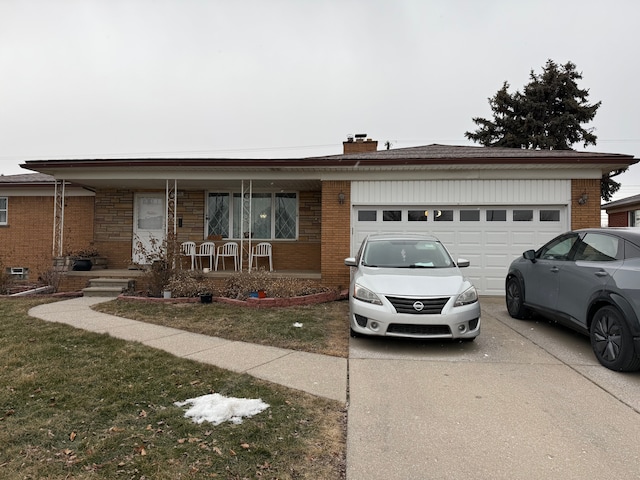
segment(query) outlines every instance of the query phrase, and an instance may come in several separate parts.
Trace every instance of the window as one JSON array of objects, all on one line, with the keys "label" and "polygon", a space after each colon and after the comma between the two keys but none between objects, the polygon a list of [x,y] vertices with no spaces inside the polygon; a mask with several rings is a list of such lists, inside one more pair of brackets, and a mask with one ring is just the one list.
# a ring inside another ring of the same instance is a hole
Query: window
[{"label": "window", "polygon": [[427,221],[428,219],[428,212],[425,208],[425,210],[409,210],[408,213],[408,221],[410,222],[419,221]]},{"label": "window", "polygon": [[573,246],[578,239],[578,234],[573,233],[559,238],[541,248],[539,252],[539,258],[551,260],[567,260]]},{"label": "window", "polygon": [[514,210],[513,213],[513,221],[533,221],[533,210]]},{"label": "window", "polygon": [[630,242],[626,241],[625,242],[625,252],[624,257],[627,258],[640,258],[640,247]]},{"label": "window", "polygon": [[604,261],[612,261],[622,257],[622,253],[620,247],[622,241],[615,237],[608,235],[596,233],[587,233],[582,240],[578,247],[574,260],[601,262]]},{"label": "window", "polygon": [[402,216],[401,215],[401,210],[383,210],[383,220],[384,222],[391,221],[395,222],[397,221],[401,221]]},{"label": "window", "polygon": [[540,210],[540,221],[543,222],[559,222],[560,220],[560,211],[558,210]]},{"label": "window", "polygon": [[433,215],[434,221],[438,222],[439,221],[453,221],[453,210],[434,210]]},{"label": "window", "polygon": [[0,225],[7,225],[8,221],[8,198],[6,197],[0,197]]},{"label": "window", "polygon": [[374,223],[377,219],[377,211],[373,210],[362,210],[358,212],[358,221],[368,222],[373,221]]},{"label": "window", "polygon": [[460,210],[460,221],[479,221],[480,219],[480,211],[478,210]]},{"label": "window", "polygon": [[487,210],[486,213],[486,219],[488,222],[497,221],[506,221],[506,210]]},{"label": "window", "polygon": [[[250,199],[247,193],[243,199],[240,193],[217,193],[208,193],[207,235],[219,235],[225,238],[239,238],[243,234],[247,237],[250,230],[253,239],[295,239],[297,235],[297,210],[298,206],[296,193],[253,193]],[[249,210],[251,214],[248,218]]]}]

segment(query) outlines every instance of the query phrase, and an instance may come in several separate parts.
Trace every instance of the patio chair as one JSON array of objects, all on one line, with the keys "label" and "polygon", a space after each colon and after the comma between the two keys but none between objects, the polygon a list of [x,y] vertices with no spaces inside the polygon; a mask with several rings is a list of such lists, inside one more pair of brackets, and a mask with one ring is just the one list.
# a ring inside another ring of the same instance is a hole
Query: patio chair
[{"label": "patio chair", "polygon": [[[190,270],[194,270],[195,266],[196,244],[192,241],[188,241],[181,243],[181,255],[190,257],[191,265]],[[182,262],[180,262],[180,266],[182,267]]]},{"label": "patio chair", "polygon": [[237,272],[238,268],[238,247],[237,243],[233,242],[228,242],[223,245],[218,247],[216,256],[215,261],[215,270],[218,270],[219,259],[222,258],[223,269],[226,269],[225,262],[225,257],[233,257],[234,261],[234,268]]},{"label": "patio chair", "polygon": [[200,269],[204,269],[202,263],[204,258],[208,258],[209,262],[209,268],[211,271],[214,267],[215,247],[215,242],[204,242],[198,246],[198,251],[196,254],[196,258],[198,262]]},{"label": "patio chair", "polygon": [[249,271],[250,271],[255,260],[255,268],[258,269],[258,258],[263,257],[268,258],[269,262],[269,267],[270,271],[273,271],[272,254],[272,245],[267,242],[262,242],[252,247],[250,254],[249,263]]}]

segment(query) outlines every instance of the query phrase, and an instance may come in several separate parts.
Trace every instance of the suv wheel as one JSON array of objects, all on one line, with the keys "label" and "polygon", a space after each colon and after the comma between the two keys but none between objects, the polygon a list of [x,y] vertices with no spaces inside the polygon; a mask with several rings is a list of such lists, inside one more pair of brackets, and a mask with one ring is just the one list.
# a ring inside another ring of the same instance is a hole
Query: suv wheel
[{"label": "suv wheel", "polygon": [[599,309],[595,314],[590,327],[590,337],[593,350],[598,360],[604,366],[615,371],[631,371],[640,369],[640,359],[634,350],[634,346],[632,336],[624,318],[618,309],[612,306],[606,306]]},{"label": "suv wheel", "polygon": [[529,310],[524,305],[523,290],[521,282],[517,277],[513,276],[508,279],[506,287],[506,304],[508,312],[512,318],[523,319],[529,317]]}]

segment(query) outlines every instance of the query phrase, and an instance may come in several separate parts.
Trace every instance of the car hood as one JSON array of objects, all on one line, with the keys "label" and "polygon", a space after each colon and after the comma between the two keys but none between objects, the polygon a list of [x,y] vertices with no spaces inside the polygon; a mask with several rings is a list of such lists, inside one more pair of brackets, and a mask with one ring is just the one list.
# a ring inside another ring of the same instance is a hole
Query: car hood
[{"label": "car hood", "polygon": [[378,294],[397,296],[450,296],[457,295],[471,286],[470,282],[462,276],[458,268],[387,268],[363,267],[354,278],[359,284]]}]

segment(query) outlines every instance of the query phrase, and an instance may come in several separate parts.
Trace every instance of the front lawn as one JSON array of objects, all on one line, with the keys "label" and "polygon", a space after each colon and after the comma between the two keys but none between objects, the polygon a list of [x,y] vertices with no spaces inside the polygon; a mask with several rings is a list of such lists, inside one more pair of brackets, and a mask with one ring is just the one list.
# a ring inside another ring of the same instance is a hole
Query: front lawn
[{"label": "front lawn", "polygon": [[238,306],[215,302],[211,304],[189,303],[150,303],[122,299],[99,304],[92,308],[102,312],[123,317],[185,330],[190,332],[259,344],[348,358],[349,325],[348,320],[348,301],[344,300],[311,305],[281,308],[255,308]]},{"label": "front lawn", "polygon": [[[45,299],[2,299],[0,306],[0,479],[163,479],[191,478],[344,479],[345,459],[345,411],[342,403],[319,398],[243,375],[180,358],[143,345],[28,317],[27,310]],[[208,332],[231,332],[235,335],[257,332],[251,340],[279,328],[278,338],[291,336],[290,344],[329,343],[332,339],[318,332],[321,318],[341,317],[347,330],[344,302],[295,309],[279,321],[270,317],[277,312],[220,310],[221,305],[156,305],[113,302],[102,307],[126,310],[131,315],[147,316],[183,328],[185,323],[191,323]],[[268,409],[237,424],[227,422],[217,426],[207,423],[197,424],[184,417],[185,410],[173,403],[214,392],[229,397],[261,399],[269,405]],[[301,322],[307,327],[285,334],[287,323]],[[270,326],[256,325],[273,321]],[[245,325],[237,331],[238,322]]]}]

